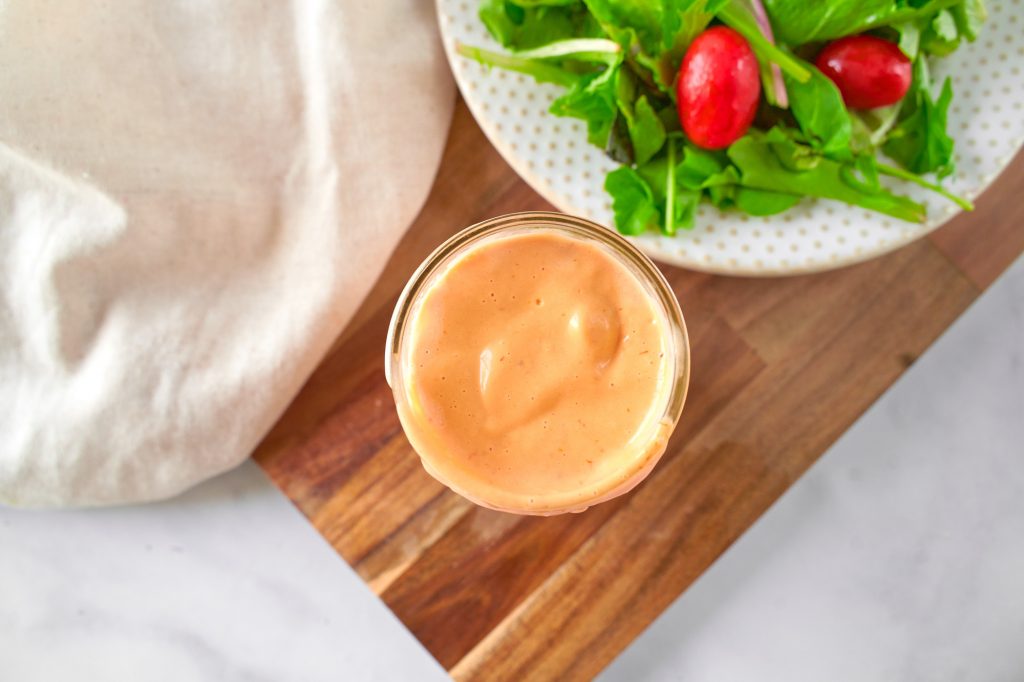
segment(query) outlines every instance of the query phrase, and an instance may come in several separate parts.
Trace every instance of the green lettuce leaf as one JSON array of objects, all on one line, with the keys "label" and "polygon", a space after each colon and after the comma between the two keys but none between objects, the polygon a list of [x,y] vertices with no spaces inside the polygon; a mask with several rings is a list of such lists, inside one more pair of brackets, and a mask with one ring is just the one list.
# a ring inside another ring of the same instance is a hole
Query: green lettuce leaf
[{"label": "green lettuce leaf", "polygon": [[812,2],[805,0],[764,0],[776,38],[789,45],[796,46],[860,33],[885,26],[890,26],[919,21],[922,17],[930,17],[940,10],[958,5],[964,0],[932,0],[923,4],[901,0],[823,0]]},{"label": "green lettuce leaf", "polygon": [[650,185],[660,219],[659,224],[661,232],[668,235],[674,234],[680,229],[691,229],[695,223],[696,209],[701,197],[701,192],[686,187],[680,182],[679,163],[684,142],[681,134],[676,133],[669,136],[662,151],[646,164],[637,167],[638,174]]},{"label": "green lettuce leaf", "polygon": [[893,24],[881,30],[883,36],[897,41],[901,49],[909,58],[914,59],[921,53],[936,56],[946,56],[958,48],[962,41],[974,41],[986,16],[985,8],[982,0],[962,0],[950,6],[935,8],[933,3],[925,6],[934,10],[930,13],[920,12],[913,18]]},{"label": "green lettuce leaf", "polygon": [[[841,201],[912,222],[923,222],[925,215],[924,207],[908,198],[894,194],[880,187],[869,191],[851,180],[851,165],[814,155],[813,150],[797,142],[783,130],[774,127],[769,133],[752,132],[728,147],[728,156],[739,170],[744,187],[800,196],[813,196]],[[792,162],[798,159],[804,159],[799,165]]]},{"label": "green lettuce leaf", "polygon": [[675,133],[668,136],[666,143],[660,152],[648,162],[635,168],[624,166],[610,173],[606,179],[605,188],[612,198],[612,203],[617,229],[624,234],[639,234],[646,230],[657,230],[664,234],[671,235],[682,229],[691,229],[695,222],[696,209],[702,196],[701,190],[682,182],[680,158],[684,144],[681,134]]},{"label": "green lettuce leaf", "polygon": [[796,205],[802,198],[798,195],[738,186],[733,199],[736,208],[747,214],[760,217],[773,215],[781,213]]},{"label": "green lettuce leaf", "polygon": [[812,77],[803,83],[784,75],[791,110],[807,141],[827,157],[842,161],[849,161],[852,157],[851,147],[852,129],[850,115],[836,86],[831,80],[810,64],[805,64]]},{"label": "green lettuce leaf", "polygon": [[660,223],[660,213],[655,204],[651,188],[643,178],[631,167],[623,166],[609,173],[606,178],[604,187],[612,199],[612,205],[616,227],[622,233],[628,235],[639,235],[649,230],[657,230]]},{"label": "green lettuce leaf", "polygon": [[483,0],[478,11],[479,17],[491,35],[504,47],[516,50],[528,49],[556,41],[576,37],[601,37],[602,33],[600,27],[587,10],[586,6],[579,0]]},{"label": "green lettuce leaf", "polygon": [[660,150],[666,139],[665,125],[646,94],[637,94],[640,90],[632,73],[628,68],[621,68],[617,75],[616,100],[618,109],[624,119],[629,140],[629,152],[625,156],[629,163],[645,164]]},{"label": "green lettuce leaf", "polygon": [[709,186],[709,179],[717,178],[712,184],[721,184],[720,180],[723,173],[729,166],[729,161],[723,152],[718,152],[702,149],[688,143],[684,147],[681,160],[677,165],[677,180],[682,187],[692,190],[699,190]]},{"label": "green lettuce leaf", "polygon": [[930,80],[925,60],[919,58],[914,65],[914,77],[910,91],[904,101],[897,124],[888,134],[883,150],[887,155],[914,173],[921,174],[934,172],[941,178],[952,174],[955,169],[954,158],[954,142],[947,132],[947,115],[953,93],[950,78],[945,80],[937,100],[933,100],[930,91]]},{"label": "green lettuce leaf", "polygon": [[621,45],[627,57],[627,61],[638,76],[669,97],[674,97],[672,85],[685,51],[692,39],[702,31],[712,19],[712,9],[725,0],[584,0],[591,14],[604,33]]},{"label": "green lettuce leaf", "polygon": [[586,122],[588,131],[588,142],[602,149],[606,148],[618,114],[616,98],[616,78],[619,66],[610,67],[599,73],[582,76],[571,86],[567,92],[552,103],[550,110],[554,115],[577,118]]},{"label": "green lettuce leaf", "polygon": [[960,35],[968,41],[974,41],[978,36],[981,26],[986,19],[987,15],[983,0],[965,0],[952,8],[953,15]]},{"label": "green lettuce leaf", "polygon": [[918,22],[912,21],[905,21],[891,27],[898,33],[898,45],[901,50],[908,58],[912,60],[916,58],[918,54],[920,44],[921,30]]},{"label": "green lettuce leaf", "polygon": [[931,55],[945,56],[953,52],[960,45],[960,36],[957,24],[952,13],[944,8],[928,21],[920,39],[920,49]]},{"label": "green lettuce leaf", "polygon": [[[486,65],[499,67],[533,76],[538,81],[555,83],[567,87],[566,92],[552,103],[550,110],[555,115],[579,118],[587,123],[589,142],[603,149],[607,147],[611,132],[618,116],[616,93],[617,76],[623,60],[622,51],[618,44],[606,39],[582,38],[554,42],[534,49],[507,54],[494,52],[460,44],[456,46],[456,52]],[[581,71],[581,65],[587,68]]]}]

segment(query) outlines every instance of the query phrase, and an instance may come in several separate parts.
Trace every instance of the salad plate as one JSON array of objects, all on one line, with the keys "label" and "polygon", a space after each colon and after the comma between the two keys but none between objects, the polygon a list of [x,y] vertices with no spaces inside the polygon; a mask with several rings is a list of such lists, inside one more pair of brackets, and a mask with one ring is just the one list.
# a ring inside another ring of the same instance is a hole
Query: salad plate
[{"label": "salad plate", "polygon": [[[692,227],[667,236],[652,230],[630,238],[653,259],[683,267],[723,274],[755,276],[789,275],[827,270],[877,257],[927,235],[962,209],[942,196],[910,182],[885,178],[884,186],[923,205],[928,213],[923,222],[910,222],[836,201],[807,197],[781,214],[759,217],[700,203]],[[457,45],[470,45],[496,52],[508,52],[493,39],[478,16],[478,0],[437,0],[436,8],[444,46],[460,91],[482,130],[512,168],[541,195],[560,210],[612,227],[615,223],[612,200],[604,188],[605,177],[621,165],[588,142],[587,124],[579,119],[554,116],[548,108],[566,89],[551,83],[539,83],[528,75],[483,65],[456,52]],[[973,201],[998,175],[1024,143],[1024,0],[999,0],[985,3],[988,16],[975,42],[965,42],[948,56],[929,60],[934,90],[949,76],[954,91],[946,129],[955,142],[955,172],[942,183],[949,192]]]}]

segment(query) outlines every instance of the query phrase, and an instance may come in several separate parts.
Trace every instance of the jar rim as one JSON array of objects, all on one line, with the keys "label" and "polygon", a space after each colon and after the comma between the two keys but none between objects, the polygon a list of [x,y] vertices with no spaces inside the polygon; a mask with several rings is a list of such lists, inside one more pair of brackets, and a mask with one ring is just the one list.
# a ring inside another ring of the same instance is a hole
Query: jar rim
[{"label": "jar rim", "polygon": [[[407,325],[414,319],[416,305],[438,271],[457,256],[479,242],[505,233],[534,228],[551,230],[584,239],[594,240],[605,246],[635,276],[650,287],[643,287],[656,298],[665,318],[672,341],[675,363],[672,382],[662,421],[670,424],[669,434],[674,429],[681,415],[688,389],[690,369],[690,347],[684,318],[678,301],[667,280],[654,263],[625,237],[592,221],[562,213],[534,211],[507,214],[479,222],[461,230],[440,244],[415,270],[398,298],[390,323],[385,348],[385,375],[397,403],[406,399],[401,369],[402,357],[402,343]],[[645,478],[663,452],[663,448],[652,461],[638,463],[637,479],[624,489],[610,480],[606,496],[599,494],[581,504],[567,501],[566,508],[527,510],[500,505],[474,496],[454,485],[431,466],[428,457],[417,451],[427,471],[451,489],[481,505],[515,513],[537,513],[552,514],[567,511],[578,511],[626,492]]]}]

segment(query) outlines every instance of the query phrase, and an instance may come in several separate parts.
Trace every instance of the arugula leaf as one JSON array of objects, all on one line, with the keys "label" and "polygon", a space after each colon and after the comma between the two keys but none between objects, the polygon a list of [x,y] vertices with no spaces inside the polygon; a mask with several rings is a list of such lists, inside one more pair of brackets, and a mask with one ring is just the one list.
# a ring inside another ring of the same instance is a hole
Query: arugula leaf
[{"label": "arugula leaf", "polygon": [[662,21],[663,46],[665,50],[676,53],[681,57],[692,40],[698,36],[707,26],[714,17],[715,13],[730,0],[666,0]]},{"label": "arugula leaf", "polygon": [[633,31],[633,38],[644,52],[653,57],[681,46],[685,48],[693,38],[702,31],[710,21],[715,11],[728,0],[583,0],[595,19],[613,39],[625,29]]},{"label": "arugula leaf", "polygon": [[734,201],[736,208],[750,215],[761,217],[782,213],[797,204],[802,199],[798,195],[750,188],[739,186],[735,192]]},{"label": "arugula leaf", "polygon": [[675,97],[672,85],[688,44],[711,22],[714,8],[726,0],[584,0],[593,17],[607,35],[621,45],[627,56],[627,62],[637,74],[671,98]]},{"label": "arugula leaf", "polygon": [[[588,141],[603,149],[607,146],[612,129],[618,114],[615,91],[618,71],[622,62],[622,51],[618,44],[606,39],[581,38],[555,42],[535,49],[509,54],[498,53],[460,44],[456,46],[456,52],[486,65],[498,66],[530,75],[539,81],[556,83],[567,87],[567,92],[552,103],[550,110],[554,115],[580,118],[588,124]],[[606,65],[603,70],[577,73],[558,65],[558,63],[576,62]]]},{"label": "arugula leaf", "polygon": [[902,106],[902,102],[890,106],[867,110],[849,111],[852,125],[852,132],[851,147],[855,154],[875,153],[875,149],[882,144],[892,128],[896,123]]},{"label": "arugula leaf", "polygon": [[938,12],[931,22],[931,26],[936,35],[936,37],[944,41],[956,41],[959,37],[959,33],[957,25],[952,13],[948,9],[943,9]]},{"label": "arugula leaf", "polygon": [[623,59],[621,47],[609,40],[598,38],[575,38],[568,40],[562,40],[529,50],[524,50],[510,54],[492,51],[459,43],[455,46],[456,53],[477,61],[486,67],[496,67],[533,77],[541,83],[553,83],[567,87],[578,84],[581,77],[579,70],[570,70],[563,67],[571,62],[604,63],[610,68],[618,65]]},{"label": "arugula leaf", "polygon": [[[677,191],[675,149],[676,147],[675,140],[670,140],[667,148],[666,173],[665,181],[662,185],[665,192],[665,207],[663,213],[662,229],[664,233],[670,235],[675,233],[679,218],[677,211]],[[699,199],[699,195],[692,199],[692,206],[690,222],[692,222],[692,217],[696,204]]]},{"label": "arugula leaf", "polygon": [[934,15],[939,10],[954,6],[964,0],[932,0],[923,3],[905,2],[898,0],[835,0],[812,2],[804,0],[763,0],[777,38],[790,45],[802,45],[807,43],[828,40],[886,26],[898,25]]},{"label": "arugula leaf", "polygon": [[702,195],[701,190],[683,181],[681,170],[685,164],[678,158],[685,144],[681,134],[675,133],[669,135],[664,146],[650,161],[635,168],[624,166],[610,173],[606,179],[605,188],[612,197],[616,226],[623,234],[641,234],[645,229],[658,230],[667,235],[675,234],[679,229],[691,229],[695,223],[696,210]]},{"label": "arugula leaf", "polygon": [[636,101],[632,119],[627,116],[630,134],[633,144],[636,163],[641,164],[646,163],[664,144],[666,137],[665,129],[659,117],[645,96],[641,95]]},{"label": "arugula leaf", "polygon": [[712,204],[722,208],[727,208],[734,205],[736,194],[740,180],[739,172],[730,162],[724,151],[706,151],[688,143],[685,148],[682,162],[677,165],[677,174],[681,186],[691,190],[702,190]]},{"label": "arugula leaf", "polygon": [[[735,183],[722,183],[710,186],[706,191],[705,195],[710,202],[715,206],[724,209],[735,207],[735,199],[738,187]],[[736,173],[735,168],[730,166],[732,173]]]},{"label": "arugula leaf", "polygon": [[599,37],[602,31],[580,0],[483,0],[478,11],[479,17],[491,35],[505,47],[518,50],[527,49],[555,41],[573,37]]},{"label": "arugula leaf", "polygon": [[892,0],[864,0],[860,2],[838,0],[830,2],[807,2],[803,0],[763,0],[777,38],[791,45],[798,45],[808,42],[825,40],[859,32],[859,27],[874,21],[895,9],[897,3]]},{"label": "arugula leaf", "polygon": [[852,130],[850,115],[835,84],[814,66],[805,64],[811,75],[810,79],[803,83],[784,75],[789,98],[790,108],[806,139],[814,147],[830,158],[846,162],[852,158],[851,146]]},{"label": "arugula leaf", "polygon": [[917,23],[918,22],[908,21],[894,25],[893,28],[898,34],[898,45],[900,49],[908,58],[912,60],[916,58],[919,50],[921,31]]},{"label": "arugula leaf", "polygon": [[674,86],[676,76],[686,51],[693,40],[704,31],[714,18],[715,13],[730,0],[664,0],[662,19],[662,52],[652,60],[640,59],[654,74],[656,85],[674,101],[676,97]]},{"label": "arugula leaf", "polygon": [[680,183],[678,148],[684,143],[682,135],[677,133],[669,136],[662,151],[646,164],[637,167],[637,171],[651,187],[654,199],[660,215],[660,227],[663,234],[675,234],[678,229],[691,229],[695,223],[696,209],[702,192],[689,189]]},{"label": "arugula leaf", "polygon": [[950,175],[955,169],[953,158],[954,142],[947,132],[947,113],[953,95],[951,80],[946,78],[937,101],[931,99],[930,80],[925,60],[920,58],[914,62],[914,72],[911,91],[905,98],[898,123],[890,132],[882,150],[890,157],[912,172],[919,174],[934,172],[941,178]]},{"label": "arugula leaf", "polygon": [[983,0],[965,0],[951,9],[960,35],[972,43],[977,37],[982,24],[986,20],[987,15]]},{"label": "arugula leaf", "polygon": [[[662,3],[658,0],[584,0],[591,14],[613,40],[617,40],[625,48],[630,48],[635,41],[643,51],[650,55],[654,55],[660,52],[663,39],[662,30]],[[626,35],[626,28],[632,35]]]},{"label": "arugula leaf", "polygon": [[692,190],[699,190],[711,185],[706,184],[710,178],[716,178],[722,174],[729,165],[728,159],[723,152],[715,152],[699,148],[687,142],[684,149],[682,158],[677,167],[677,180],[682,187]]},{"label": "arugula leaf", "polygon": [[[602,38],[574,38],[554,42],[529,50],[518,51],[514,53],[517,58],[523,60],[556,60],[600,63],[612,65],[622,62],[622,50],[618,44],[610,40]],[[478,50],[478,52],[486,53],[486,51]]]},{"label": "arugula leaf", "polygon": [[785,169],[799,173],[817,168],[823,157],[809,146],[802,143],[797,132],[777,127],[772,129],[766,134],[761,134],[761,138],[770,148]]},{"label": "arugula leaf", "polygon": [[917,175],[903,169],[881,163],[876,163],[877,171],[882,174],[908,181],[935,192],[943,196],[951,201],[964,210],[970,211],[974,209],[973,204],[966,199],[953,194],[938,184],[929,182]]},{"label": "arugula leaf", "polygon": [[480,48],[459,43],[455,47],[456,53],[464,57],[472,59],[486,66],[498,67],[531,76],[539,82],[552,83],[568,87],[576,83],[579,76],[557,65],[543,60],[519,55],[494,52]]},{"label": "arugula leaf", "polygon": [[882,188],[868,193],[854,186],[843,177],[849,174],[849,165],[819,156],[813,163],[804,162],[802,170],[797,170],[779,158],[778,151],[788,149],[787,156],[791,159],[807,158],[813,151],[795,141],[781,129],[774,128],[767,133],[753,132],[745,136],[729,147],[728,156],[739,170],[743,187],[801,196],[814,196],[837,200],[913,222],[922,222],[925,216],[924,207],[908,198],[894,194]]},{"label": "arugula leaf", "polygon": [[585,120],[588,130],[588,141],[604,150],[608,144],[612,129],[618,114],[615,93],[616,75],[619,67],[609,67],[602,72],[583,76],[563,95],[551,103],[550,112],[557,116],[573,117]]},{"label": "arugula leaf", "polygon": [[638,87],[629,69],[620,69],[617,75],[616,103],[625,121],[632,151],[630,158],[638,164],[643,164],[650,160],[664,144],[666,137],[665,126],[645,94],[638,95]]},{"label": "arugula leaf", "polygon": [[965,210],[973,210],[973,204],[969,201],[950,192],[940,185],[926,180],[919,175],[904,169],[889,165],[878,161],[874,155],[874,148],[870,148],[867,152],[856,156],[853,167],[861,174],[862,178],[853,177],[852,173],[844,175],[844,179],[855,186],[860,186],[869,192],[874,192],[881,186],[879,176],[884,175],[905,180],[939,194]]},{"label": "arugula leaf", "polygon": [[938,56],[948,55],[960,45],[962,40],[972,41],[976,39],[981,23],[985,20],[986,16],[983,0],[961,0],[951,6],[939,8],[930,14],[919,14],[914,19],[894,24],[882,30],[895,32],[900,48],[910,58],[915,60],[920,53]]},{"label": "arugula leaf", "polygon": [[931,55],[945,56],[951,53],[959,46],[960,37],[956,22],[950,10],[943,9],[927,22],[927,26],[921,37],[920,49]]},{"label": "arugula leaf", "polygon": [[607,174],[604,187],[611,197],[616,226],[621,233],[628,235],[638,235],[650,229],[656,229],[659,224],[659,212],[655,205],[651,188],[643,178],[631,167],[623,166]]}]

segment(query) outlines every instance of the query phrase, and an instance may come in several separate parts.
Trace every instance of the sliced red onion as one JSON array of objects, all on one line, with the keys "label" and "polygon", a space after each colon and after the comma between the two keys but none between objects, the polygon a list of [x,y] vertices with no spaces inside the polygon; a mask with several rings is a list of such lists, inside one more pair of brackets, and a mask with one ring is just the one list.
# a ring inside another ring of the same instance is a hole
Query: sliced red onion
[{"label": "sliced red onion", "polygon": [[[772,28],[766,11],[761,0],[750,0],[755,18],[760,29],[767,40],[773,44],[775,43]],[[788,97],[781,71],[777,64],[771,62],[770,67],[775,98],[778,105],[783,108],[788,108]]]}]

